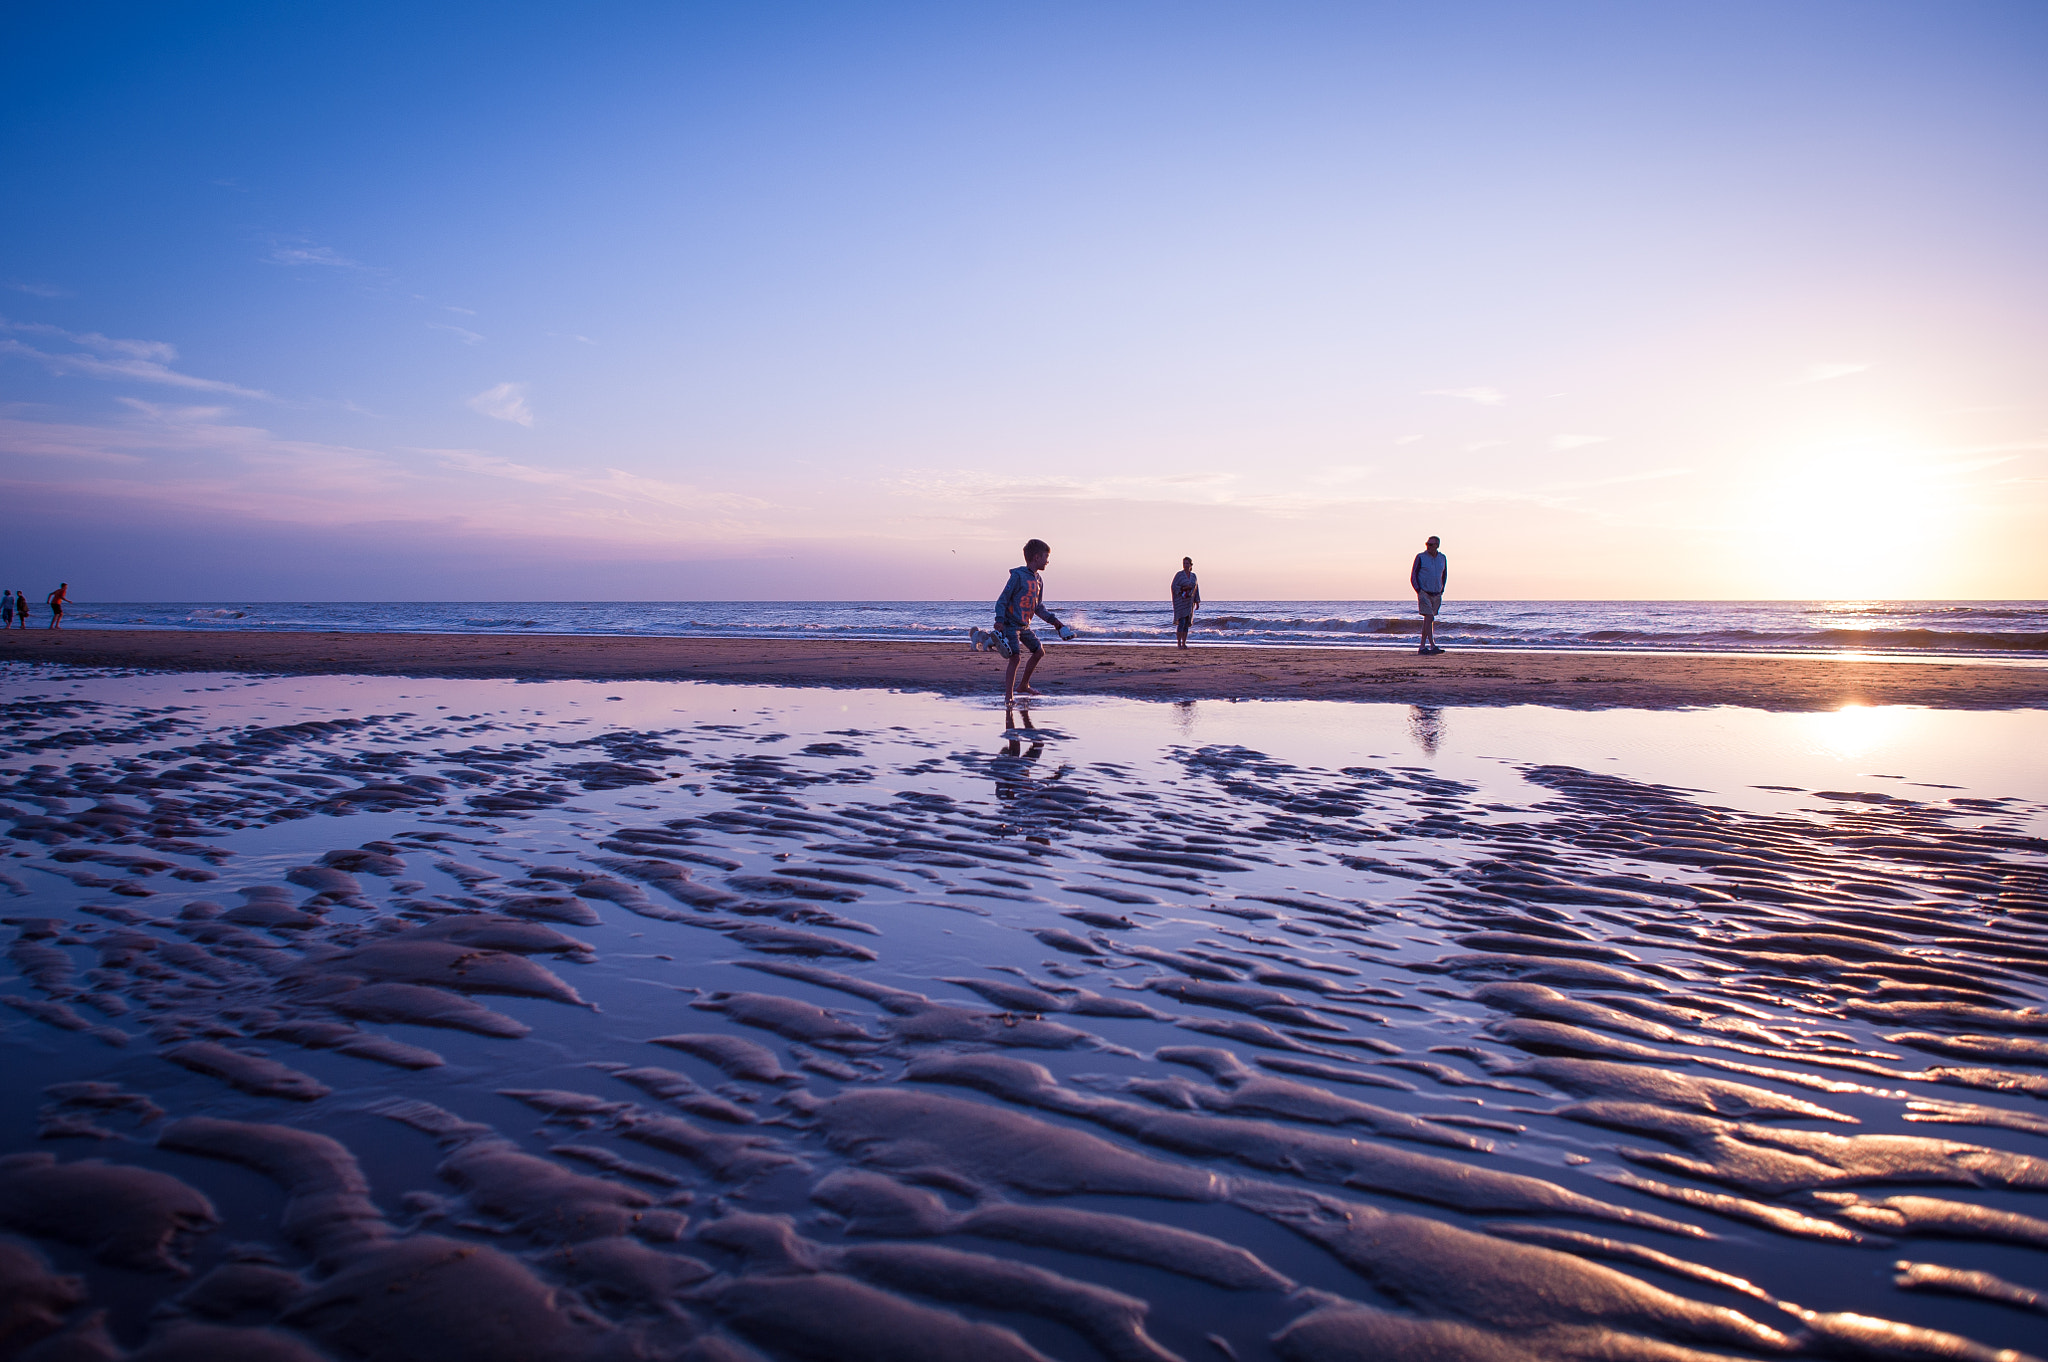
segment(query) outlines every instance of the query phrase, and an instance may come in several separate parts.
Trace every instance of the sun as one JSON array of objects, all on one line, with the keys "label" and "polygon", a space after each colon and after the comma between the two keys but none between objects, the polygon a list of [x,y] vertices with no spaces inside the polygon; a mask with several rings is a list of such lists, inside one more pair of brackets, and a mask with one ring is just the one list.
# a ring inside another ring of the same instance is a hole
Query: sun
[{"label": "sun", "polygon": [[1939,458],[1905,443],[1862,440],[1838,443],[1790,454],[1763,481],[1757,518],[1759,566],[1784,588],[1770,594],[1797,599],[1877,599],[1926,597],[1940,594],[1941,584],[1952,572],[1958,527],[1953,484]]}]

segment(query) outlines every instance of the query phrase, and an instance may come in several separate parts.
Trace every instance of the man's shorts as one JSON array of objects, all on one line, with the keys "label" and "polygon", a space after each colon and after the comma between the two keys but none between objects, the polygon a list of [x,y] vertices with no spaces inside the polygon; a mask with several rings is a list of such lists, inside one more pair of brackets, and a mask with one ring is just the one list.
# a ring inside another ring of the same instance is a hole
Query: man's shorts
[{"label": "man's shorts", "polygon": [[1183,611],[1176,610],[1173,615],[1177,626],[1191,625],[1194,615],[1193,610]]},{"label": "man's shorts", "polygon": [[998,622],[992,631],[1002,652],[1007,656],[1014,657],[1019,653],[1020,647],[1034,654],[1041,653],[1042,647],[1033,630],[1028,627],[1002,624]]},{"label": "man's shorts", "polygon": [[1427,618],[1433,619],[1439,614],[1442,600],[1442,592],[1418,592],[1417,597],[1419,614]]}]

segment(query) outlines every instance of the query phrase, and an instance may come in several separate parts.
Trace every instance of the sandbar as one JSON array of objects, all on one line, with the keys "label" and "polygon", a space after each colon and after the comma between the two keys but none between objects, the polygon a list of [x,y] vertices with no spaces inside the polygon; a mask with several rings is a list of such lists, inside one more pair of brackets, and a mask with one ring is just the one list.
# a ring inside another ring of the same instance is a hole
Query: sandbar
[{"label": "sandbar", "polygon": [[[1453,651],[1437,657],[1363,648],[1168,647],[1081,642],[1052,646],[1036,682],[1045,695],[1112,695],[1153,699],[1316,699],[1450,705],[1536,704],[1575,708],[1676,708],[1724,705],[1794,712],[1828,711],[1848,705],[2004,709],[2048,707],[2048,667],[1975,660],[1675,653],[1611,654],[1526,651]],[[1003,659],[950,642],[756,639],[574,635],[525,636],[354,632],[192,632],[153,630],[37,630],[0,635],[0,660],[189,671],[615,680],[691,680],[764,684],[912,689],[957,695],[1001,693]]]}]

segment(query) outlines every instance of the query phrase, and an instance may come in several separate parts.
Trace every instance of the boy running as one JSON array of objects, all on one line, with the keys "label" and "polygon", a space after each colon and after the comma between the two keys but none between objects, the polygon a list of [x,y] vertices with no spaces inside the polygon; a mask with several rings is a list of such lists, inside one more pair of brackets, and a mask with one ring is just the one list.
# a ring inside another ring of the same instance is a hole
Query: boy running
[{"label": "boy running", "polygon": [[[983,636],[979,630],[970,631],[975,646],[990,645],[1009,658],[1005,679],[1005,701],[1011,704],[1017,695],[1035,696],[1040,694],[1029,683],[1043,657],[1042,646],[1030,626],[1034,617],[1044,619],[1058,629],[1063,638],[1072,638],[1074,633],[1043,605],[1043,583],[1040,573],[1049,561],[1050,548],[1044,541],[1033,538],[1023,546],[1025,565],[1012,569],[1005,587],[996,602],[993,633]],[[1026,650],[1032,655],[1019,676],[1018,667]]]}]

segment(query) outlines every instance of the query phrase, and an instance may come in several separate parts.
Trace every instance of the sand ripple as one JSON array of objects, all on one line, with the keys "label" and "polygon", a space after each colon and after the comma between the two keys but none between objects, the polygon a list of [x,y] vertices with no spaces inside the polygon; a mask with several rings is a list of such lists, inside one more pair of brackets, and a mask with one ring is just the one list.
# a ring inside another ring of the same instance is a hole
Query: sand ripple
[{"label": "sand ripple", "polygon": [[823,728],[753,691],[749,710],[680,686],[676,721],[657,730],[594,721],[553,688],[500,685],[489,713],[291,711],[290,682],[231,682],[270,700],[261,723],[209,705],[15,700],[0,727],[7,1073],[0,1217],[0,1353],[287,1358],[1384,1359],[2006,1358],[2040,1338],[2048,1259],[2048,851],[2011,800],[1814,790],[1794,813],[1748,813],[1692,791],[1557,765],[1526,765],[1519,803],[1418,766],[1302,767],[1238,745],[1186,745],[1144,761],[1091,760],[1077,709],[1059,730],[995,734],[966,706],[952,727]]}]

